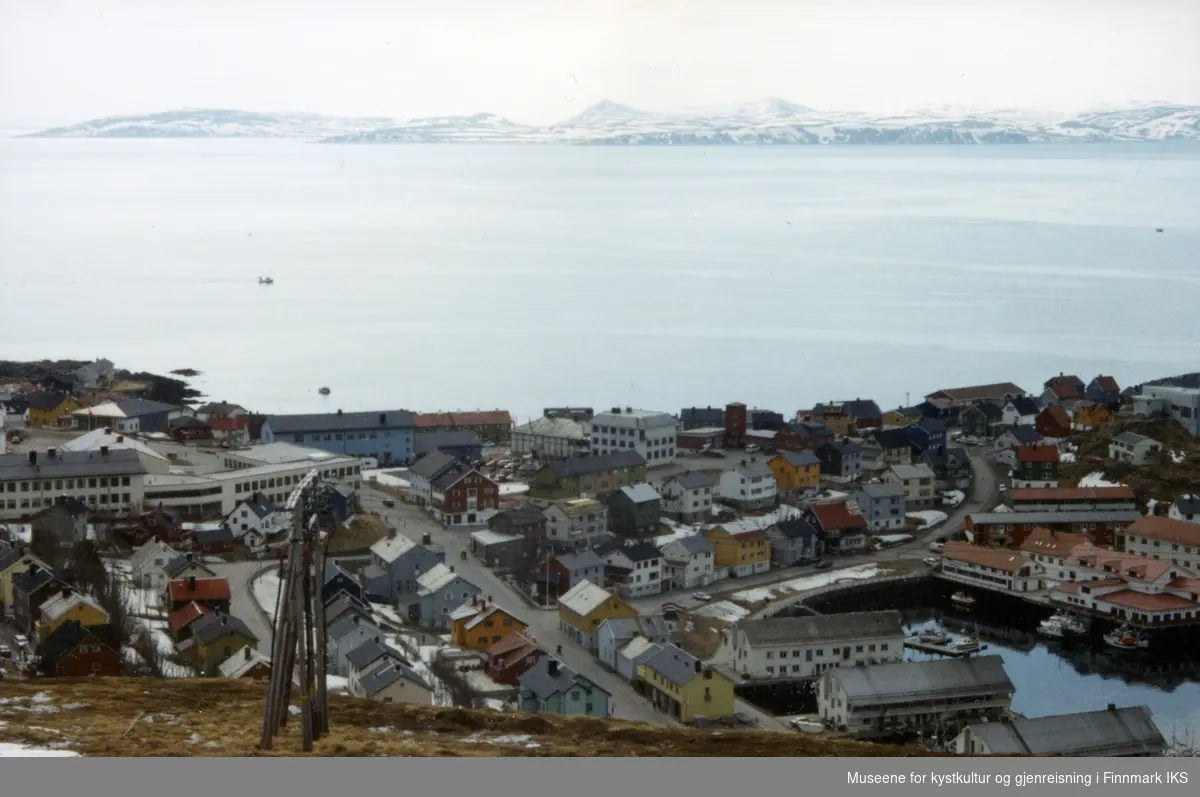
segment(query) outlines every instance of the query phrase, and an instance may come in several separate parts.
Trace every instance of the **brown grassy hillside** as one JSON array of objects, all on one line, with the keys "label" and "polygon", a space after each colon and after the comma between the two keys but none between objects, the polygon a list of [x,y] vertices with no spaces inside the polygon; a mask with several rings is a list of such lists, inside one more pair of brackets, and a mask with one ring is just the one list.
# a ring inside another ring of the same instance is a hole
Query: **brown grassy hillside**
[{"label": "brown grassy hillside", "polygon": [[[926,754],[917,749],[822,738],[808,734],[755,731],[705,731],[670,729],[619,721],[379,704],[339,695],[331,697],[332,735],[317,742],[315,755],[344,756],[902,756]],[[0,682],[0,741],[62,746],[88,756],[241,756],[301,754],[297,724],[290,722],[270,754],[258,749],[264,685],[247,682],[216,679],[113,679]]]}]

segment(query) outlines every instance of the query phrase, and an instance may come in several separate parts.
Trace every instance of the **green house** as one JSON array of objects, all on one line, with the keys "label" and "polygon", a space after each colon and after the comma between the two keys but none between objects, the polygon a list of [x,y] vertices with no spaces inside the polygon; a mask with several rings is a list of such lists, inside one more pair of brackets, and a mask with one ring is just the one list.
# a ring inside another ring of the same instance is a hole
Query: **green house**
[{"label": "green house", "polygon": [[995,439],[1001,432],[1003,428],[1003,411],[1000,406],[990,403],[981,403],[970,407],[963,412],[962,416],[963,432],[965,436],[978,439]]},{"label": "green house", "polygon": [[646,460],[635,451],[622,451],[611,454],[569,458],[552,462],[541,468],[532,478],[528,495],[531,499],[547,501],[576,498],[586,495],[593,496],[607,495],[624,487],[645,482]]}]

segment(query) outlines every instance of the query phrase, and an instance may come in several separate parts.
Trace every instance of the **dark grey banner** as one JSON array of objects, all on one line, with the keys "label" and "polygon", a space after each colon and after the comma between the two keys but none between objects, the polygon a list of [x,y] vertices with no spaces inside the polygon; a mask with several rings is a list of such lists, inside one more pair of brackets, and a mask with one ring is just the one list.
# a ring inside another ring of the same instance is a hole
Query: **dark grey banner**
[{"label": "dark grey banner", "polygon": [[211,797],[215,791],[256,796],[339,797],[346,795],[519,795],[523,797],[611,797],[615,794],[742,797],[804,795],[879,795],[883,797],[921,797],[936,793],[989,797],[1014,794],[1107,797],[1194,797],[1200,788],[1200,769],[1195,758],[1080,759],[1033,759],[907,758],[885,759],[783,758],[755,759],[575,759],[483,758],[403,758],[337,759],[308,758],[182,759],[5,759],[0,765],[0,795],[39,796],[43,795],[88,794],[103,797]]}]

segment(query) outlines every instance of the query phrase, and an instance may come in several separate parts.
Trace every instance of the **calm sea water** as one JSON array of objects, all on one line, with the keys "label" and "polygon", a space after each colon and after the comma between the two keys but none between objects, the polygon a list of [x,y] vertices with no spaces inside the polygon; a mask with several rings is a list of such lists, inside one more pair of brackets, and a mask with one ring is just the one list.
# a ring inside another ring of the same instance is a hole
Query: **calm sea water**
[{"label": "calm sea water", "polygon": [[738,400],[787,412],[824,400],[869,396],[891,406],[939,387],[1009,379],[1033,390],[1052,372],[1113,373],[1125,383],[1200,368],[1200,149],[1129,146],[942,148],[617,148],[422,146],[337,147],[286,141],[66,141],[0,140],[0,358],[109,357],[122,366],[161,371],[188,366],[205,372],[197,387],[265,412],[406,407],[425,410],[505,407],[524,417],[553,404],[634,405],[667,410]]}]

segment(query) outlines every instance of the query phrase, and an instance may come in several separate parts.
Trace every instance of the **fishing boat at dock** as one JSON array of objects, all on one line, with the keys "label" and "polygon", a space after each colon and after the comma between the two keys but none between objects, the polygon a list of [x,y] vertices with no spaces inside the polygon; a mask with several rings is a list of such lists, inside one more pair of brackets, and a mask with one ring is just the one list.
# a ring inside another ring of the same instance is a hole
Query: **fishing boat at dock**
[{"label": "fishing boat at dock", "polygon": [[1103,636],[1105,643],[1114,648],[1127,651],[1144,650],[1149,647],[1149,638],[1129,626],[1123,626]]},{"label": "fishing boat at dock", "polygon": [[976,603],[976,599],[964,591],[957,591],[951,597],[951,603],[957,607],[966,610],[972,609]]},{"label": "fishing boat at dock", "polygon": [[1040,622],[1038,626],[1038,633],[1043,636],[1055,639],[1067,639],[1082,636],[1087,633],[1087,626],[1076,616],[1067,612],[1060,611]]}]

